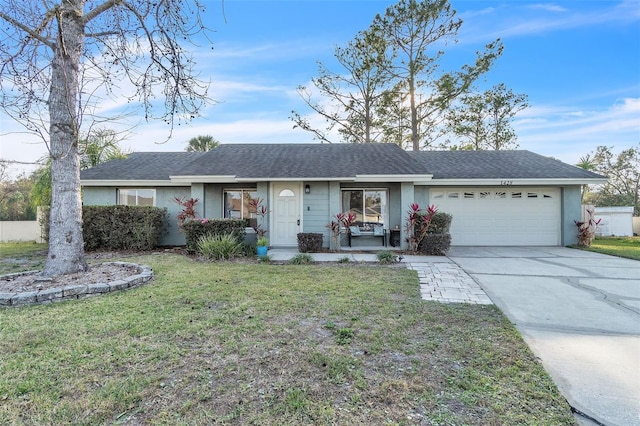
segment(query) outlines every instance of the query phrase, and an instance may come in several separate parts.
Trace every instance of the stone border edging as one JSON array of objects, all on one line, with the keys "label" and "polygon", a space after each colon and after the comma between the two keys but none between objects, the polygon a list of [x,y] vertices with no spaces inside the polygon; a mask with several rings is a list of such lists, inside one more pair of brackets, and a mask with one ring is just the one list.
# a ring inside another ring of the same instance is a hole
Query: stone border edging
[{"label": "stone border edging", "polygon": [[[126,266],[138,268],[138,274],[123,279],[105,283],[83,284],[77,284],[43,290],[22,292],[0,293],[0,307],[15,307],[56,302],[60,301],[71,300],[112,292],[125,290],[139,286],[153,279],[153,271],[149,266],[126,262],[121,262],[105,262],[104,264],[110,264],[122,266]],[[29,271],[5,275],[2,277],[12,277],[37,273],[38,271]]]}]

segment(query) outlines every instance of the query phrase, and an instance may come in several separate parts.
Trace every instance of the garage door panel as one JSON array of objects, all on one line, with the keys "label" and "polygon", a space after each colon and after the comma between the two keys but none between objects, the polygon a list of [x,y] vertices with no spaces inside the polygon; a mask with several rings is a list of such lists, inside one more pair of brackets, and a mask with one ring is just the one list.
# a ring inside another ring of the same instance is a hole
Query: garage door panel
[{"label": "garage door panel", "polygon": [[560,190],[556,188],[516,188],[512,189],[492,188],[452,188],[450,189],[432,189],[431,194],[431,203],[437,206],[440,211],[450,213],[453,217],[451,232],[453,245],[558,245],[560,241]]}]

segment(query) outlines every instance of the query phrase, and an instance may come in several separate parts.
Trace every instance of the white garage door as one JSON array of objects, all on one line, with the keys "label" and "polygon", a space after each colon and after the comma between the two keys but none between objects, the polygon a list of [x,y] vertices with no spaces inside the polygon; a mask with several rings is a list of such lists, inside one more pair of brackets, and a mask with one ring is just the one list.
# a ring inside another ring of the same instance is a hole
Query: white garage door
[{"label": "white garage door", "polygon": [[559,188],[447,188],[447,189],[431,189],[431,203],[437,206],[439,210],[451,214],[453,218],[451,229],[452,245],[464,246],[475,245],[493,246],[516,245],[560,245],[561,199]]}]

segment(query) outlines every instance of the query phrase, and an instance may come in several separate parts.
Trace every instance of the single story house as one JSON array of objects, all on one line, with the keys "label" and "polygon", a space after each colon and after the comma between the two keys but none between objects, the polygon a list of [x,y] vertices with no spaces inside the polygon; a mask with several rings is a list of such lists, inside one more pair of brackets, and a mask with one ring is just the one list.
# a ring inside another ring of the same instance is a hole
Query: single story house
[{"label": "single story house", "polygon": [[533,245],[556,246],[576,243],[576,228],[573,221],[581,218],[581,185],[604,183],[603,176],[527,151],[403,151],[396,144],[223,144],[209,152],[136,152],[121,160],[114,160],[81,172],[84,205],[151,205],[167,208],[173,223],[162,243],[168,245],[184,245],[184,237],[179,231],[175,218],[180,210],[175,197],[198,198],[197,215],[203,218],[242,218],[256,220],[247,200],[260,197],[270,211],[265,222],[271,247],[296,246],[298,232],[322,233],[325,248],[332,244],[328,225],[337,213],[350,211],[356,215],[356,224],[363,230],[361,238],[353,238],[353,244],[369,246],[387,244],[406,247],[404,231],[407,212],[413,202],[424,208],[433,203],[441,211],[453,214],[452,245],[481,245],[486,246]]}]

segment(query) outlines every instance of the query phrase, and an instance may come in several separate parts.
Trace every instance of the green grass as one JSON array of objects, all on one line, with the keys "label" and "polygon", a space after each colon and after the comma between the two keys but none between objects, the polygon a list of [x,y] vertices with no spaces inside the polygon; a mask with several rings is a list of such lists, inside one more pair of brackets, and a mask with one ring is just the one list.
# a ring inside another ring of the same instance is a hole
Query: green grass
[{"label": "green grass", "polygon": [[223,424],[295,425],[304,424],[404,424],[457,425],[471,424],[566,425],[575,424],[568,405],[512,325],[494,306],[448,305],[420,300],[416,273],[402,268],[352,265],[278,265],[254,263],[207,263],[174,254],[136,256],[127,260],[151,265],[157,278],[149,284],[134,290],[71,302],[0,310],[0,424],[186,424],[192,425]]},{"label": "green grass", "polygon": [[640,237],[596,237],[589,248],[583,248],[583,249],[600,253],[612,255],[631,259],[640,260]]},{"label": "green grass", "polygon": [[46,256],[47,244],[38,244],[31,242],[22,242],[20,243],[0,243],[0,275],[29,270],[42,269]]}]

